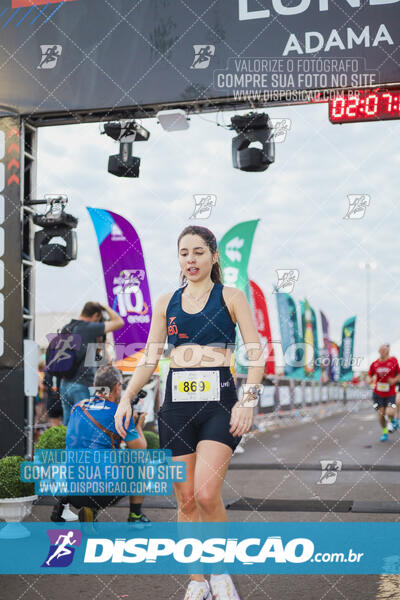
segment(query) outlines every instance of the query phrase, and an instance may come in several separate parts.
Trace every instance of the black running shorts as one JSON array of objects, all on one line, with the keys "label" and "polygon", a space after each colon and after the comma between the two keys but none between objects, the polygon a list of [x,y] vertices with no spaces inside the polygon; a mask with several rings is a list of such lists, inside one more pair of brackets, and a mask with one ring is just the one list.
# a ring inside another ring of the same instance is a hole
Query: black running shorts
[{"label": "black running shorts", "polygon": [[395,405],[395,395],[387,396],[381,396],[375,392],[373,394],[373,400],[374,406],[376,409],[383,406],[385,408],[389,406]]},{"label": "black running shorts", "polygon": [[186,368],[171,368],[168,374],[164,402],[158,414],[158,420],[160,444],[160,449],[171,449],[173,457],[194,453],[199,442],[203,440],[212,440],[226,444],[234,451],[242,437],[234,437],[229,431],[230,427],[231,409],[238,400],[234,381],[229,367],[200,367],[189,370],[208,370],[219,371],[220,385],[220,401],[172,402],[172,372],[177,371],[186,371]]}]

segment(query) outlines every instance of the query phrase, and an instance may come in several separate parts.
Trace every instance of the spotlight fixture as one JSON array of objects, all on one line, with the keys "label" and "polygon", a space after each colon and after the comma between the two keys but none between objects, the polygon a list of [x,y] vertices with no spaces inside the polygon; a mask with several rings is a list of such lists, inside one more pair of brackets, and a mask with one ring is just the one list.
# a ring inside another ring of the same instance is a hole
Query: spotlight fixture
[{"label": "spotlight fixture", "polygon": [[[259,113],[251,112],[244,115],[237,115],[231,119],[231,129],[235,130],[238,134],[232,141],[232,155],[233,167],[245,171],[264,171],[275,161],[275,146],[273,138],[273,129],[271,121],[266,113]],[[256,142],[262,147],[250,146]]]},{"label": "spotlight fixture", "polygon": [[34,200],[26,202],[28,205],[47,204],[47,210],[45,214],[35,214],[33,217],[34,224],[43,228],[34,234],[34,255],[36,260],[48,265],[60,267],[66,266],[69,262],[77,259],[77,234],[75,230],[79,220],[72,215],[65,212],[65,207],[69,199],[64,195],[46,195],[44,200]]},{"label": "spotlight fixture", "polygon": [[120,145],[120,150],[119,154],[109,156],[108,168],[108,172],[119,177],[126,177],[135,178],[139,177],[140,162],[140,158],[132,156],[132,149],[133,143],[122,142]]},{"label": "spotlight fixture", "polygon": [[126,177],[135,178],[139,177],[140,162],[140,158],[132,156],[132,148],[133,142],[146,141],[150,138],[150,132],[133,120],[129,121],[122,121],[105,123],[102,133],[108,135],[113,139],[120,142],[120,150],[119,154],[109,156],[108,168],[108,172],[119,177]]},{"label": "spotlight fixture", "polygon": [[117,141],[131,142],[146,141],[150,138],[150,132],[133,120],[129,121],[123,120],[121,121],[105,123],[103,131],[101,133],[107,135]]}]

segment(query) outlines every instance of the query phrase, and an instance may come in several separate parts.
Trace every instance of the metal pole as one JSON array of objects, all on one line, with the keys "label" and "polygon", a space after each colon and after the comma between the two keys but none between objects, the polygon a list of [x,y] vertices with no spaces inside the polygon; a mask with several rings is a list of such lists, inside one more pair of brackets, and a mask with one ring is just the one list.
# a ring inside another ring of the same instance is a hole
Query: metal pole
[{"label": "metal pole", "polygon": [[[22,121],[21,134],[21,142],[23,149],[23,176],[21,172],[21,192],[22,218],[28,219],[24,233],[27,239],[25,241],[25,251],[28,255],[28,259],[23,260],[22,275],[24,288],[28,287],[26,298],[23,294],[24,318],[27,322],[25,334],[25,339],[35,340],[35,271],[34,248],[34,227],[32,218],[34,211],[28,204],[34,205],[44,201],[31,201],[32,196],[36,195],[37,142],[36,129],[29,125],[26,121]],[[35,416],[34,411],[34,397],[26,396],[27,410],[26,435],[26,459],[33,459],[34,439],[34,420]]]}]

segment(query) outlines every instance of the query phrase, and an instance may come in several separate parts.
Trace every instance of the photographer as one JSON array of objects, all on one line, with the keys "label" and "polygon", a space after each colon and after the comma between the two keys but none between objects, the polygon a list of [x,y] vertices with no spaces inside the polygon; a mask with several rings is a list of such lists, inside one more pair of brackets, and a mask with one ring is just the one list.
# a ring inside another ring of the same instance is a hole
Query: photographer
[{"label": "photographer", "polygon": [[[85,366],[85,360],[88,347],[89,344],[95,344],[102,337],[109,332],[115,331],[123,327],[124,321],[115,311],[108,307],[96,302],[88,302],[84,305],[79,319],[72,320],[68,326],[68,332],[76,336],[80,336],[80,347],[77,352],[78,358],[78,365],[72,377],[68,378],[62,376],[60,391],[63,413],[64,425],[68,425],[70,411],[75,403],[85,399],[89,398],[89,388],[92,384],[96,371],[96,366]],[[107,313],[109,320],[104,321],[103,310]]]},{"label": "photographer", "polygon": [[[119,448],[121,439],[115,428],[114,417],[122,392],[122,373],[114,366],[105,366],[98,369],[94,381],[97,392],[94,398],[79,401],[72,409],[67,429],[66,450],[85,449],[107,449]],[[51,520],[57,522],[63,522],[62,514],[65,504],[69,503],[76,508],[79,508],[79,520],[85,522],[95,521],[98,510],[106,508],[116,503],[122,496],[70,496],[61,498],[53,510]],[[138,417],[135,412],[126,429],[127,433],[124,441],[128,449],[146,449],[147,445],[142,428],[147,413],[143,413]],[[149,524],[149,519],[141,513],[141,506],[144,496],[131,496],[128,520],[141,528]]]}]

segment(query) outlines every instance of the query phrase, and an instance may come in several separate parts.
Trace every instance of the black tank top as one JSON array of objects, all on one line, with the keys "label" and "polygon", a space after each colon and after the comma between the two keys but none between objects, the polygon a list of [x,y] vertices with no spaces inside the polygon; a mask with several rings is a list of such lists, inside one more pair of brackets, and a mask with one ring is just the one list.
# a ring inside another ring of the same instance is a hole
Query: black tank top
[{"label": "black tank top", "polygon": [[202,310],[194,314],[186,313],[182,308],[182,293],[186,286],[182,287],[175,291],[166,309],[168,345],[175,347],[185,344],[192,344],[207,345],[225,348],[235,344],[235,324],[232,320],[222,294],[223,285],[215,282],[206,304]]}]

